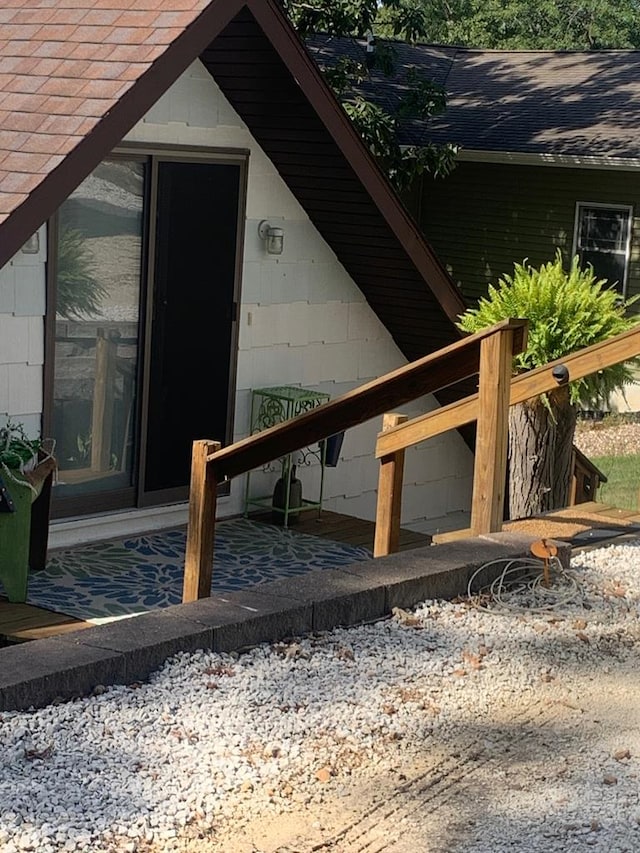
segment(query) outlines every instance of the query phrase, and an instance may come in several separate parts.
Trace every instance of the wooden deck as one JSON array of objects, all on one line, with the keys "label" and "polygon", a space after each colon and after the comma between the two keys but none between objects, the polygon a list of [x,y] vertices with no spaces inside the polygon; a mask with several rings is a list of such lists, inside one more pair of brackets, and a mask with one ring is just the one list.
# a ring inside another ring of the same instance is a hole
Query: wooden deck
[{"label": "wooden deck", "polygon": [[[518,522],[509,522],[505,524],[504,530],[518,530],[542,537],[572,539],[581,533],[604,528],[612,529],[621,533],[637,531],[640,524],[640,513],[629,510],[624,510],[595,502],[590,502],[554,512],[542,517]],[[63,614],[56,613],[26,604],[12,604],[0,597],[0,645],[50,637],[89,627],[91,624]],[[293,531],[316,536],[357,547],[366,547],[372,551],[375,528],[375,523],[323,510],[319,518],[315,512],[302,513],[299,523],[292,527]],[[400,543],[400,551],[429,545],[432,537],[402,529]],[[435,537],[439,541],[469,535],[469,531],[457,531],[457,533]],[[251,515],[255,520],[270,521],[270,512]],[[594,545],[603,543],[594,538]],[[588,537],[583,544],[589,546]]]},{"label": "wooden deck", "polygon": [[11,603],[0,597],[0,646],[38,639],[43,639],[81,629],[91,627],[90,623],[27,604],[17,603]]},{"label": "wooden deck", "polygon": [[[576,547],[588,544],[590,539],[600,545],[608,537],[599,535],[599,531],[611,531],[611,538],[628,533],[639,533],[640,515],[639,511],[617,508],[607,504],[592,501],[553,511],[537,517],[515,521],[504,522],[503,531],[523,532],[535,537],[559,539],[569,541]],[[470,530],[459,530],[434,536],[434,543],[439,544],[470,536]]]},{"label": "wooden deck", "polygon": [[[373,553],[375,530],[376,523],[324,510],[319,517],[316,511],[308,511],[300,514],[300,520],[290,527],[292,531],[320,537],[356,547],[366,547]],[[431,544],[431,536],[401,529],[399,550],[406,550]],[[271,513],[260,512],[250,516],[253,520],[271,522]]]}]

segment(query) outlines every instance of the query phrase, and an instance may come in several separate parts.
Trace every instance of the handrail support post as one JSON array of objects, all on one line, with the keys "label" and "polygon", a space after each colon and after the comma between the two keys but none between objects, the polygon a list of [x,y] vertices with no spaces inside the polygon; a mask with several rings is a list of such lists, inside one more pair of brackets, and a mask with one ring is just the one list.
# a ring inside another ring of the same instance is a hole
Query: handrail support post
[{"label": "handrail support post", "polygon": [[221,448],[221,443],[209,440],[198,440],[193,442],[190,488],[189,509],[183,593],[182,602],[186,603],[210,596],[213,566],[217,485],[212,466],[207,460],[208,456]]},{"label": "handrail support post", "polygon": [[507,329],[496,332],[482,341],[480,347],[480,359],[477,432],[476,440],[471,519],[471,532],[473,536],[501,531],[503,522],[507,461],[508,419],[513,350],[513,330]]},{"label": "handrail support post", "polygon": [[[404,461],[405,451],[401,450],[380,459],[380,466],[377,505],[374,548],[374,557],[384,556],[397,551],[399,546]],[[383,416],[382,432],[386,431],[407,421],[407,415],[396,413],[388,413]]]}]

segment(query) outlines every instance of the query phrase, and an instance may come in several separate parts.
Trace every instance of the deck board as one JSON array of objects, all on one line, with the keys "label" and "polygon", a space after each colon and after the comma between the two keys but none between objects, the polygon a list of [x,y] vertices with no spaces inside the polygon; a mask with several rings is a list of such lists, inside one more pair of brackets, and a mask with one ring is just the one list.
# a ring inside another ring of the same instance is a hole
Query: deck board
[{"label": "deck board", "polygon": [[[329,511],[323,510],[320,516],[314,511],[308,511],[300,514],[300,520],[290,527],[292,531],[320,537],[356,547],[366,547],[373,553],[375,530],[375,522],[352,517]],[[399,551],[431,545],[431,536],[404,529],[401,529]],[[258,512],[250,516],[253,520],[271,522],[271,513]]]},{"label": "deck board", "polygon": [[23,603],[11,603],[4,599],[0,598],[0,646],[3,640],[10,643],[24,642],[29,640],[42,639],[85,628],[91,627],[90,623],[68,616]]}]

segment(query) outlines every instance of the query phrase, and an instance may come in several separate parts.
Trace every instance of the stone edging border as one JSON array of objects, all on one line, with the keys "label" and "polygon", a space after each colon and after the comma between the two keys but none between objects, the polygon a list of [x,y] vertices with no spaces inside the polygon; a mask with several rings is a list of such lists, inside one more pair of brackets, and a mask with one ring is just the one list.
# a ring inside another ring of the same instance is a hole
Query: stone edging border
[{"label": "stone edging border", "polygon": [[[292,578],[282,579],[239,591],[168,608],[49,639],[33,641],[0,650],[0,711],[22,710],[89,695],[98,685],[128,684],[145,680],[172,655],[204,648],[222,652],[237,651],[264,643],[369,621],[389,615],[394,607],[408,608],[424,600],[439,598],[449,599],[465,594],[471,573],[490,561],[529,556],[534,537],[516,533],[498,533],[398,553],[387,557],[356,563],[341,569],[319,570]],[[556,541],[562,564],[568,567],[572,546]],[[479,575],[478,584],[483,586],[499,574],[500,568],[495,566]]]}]

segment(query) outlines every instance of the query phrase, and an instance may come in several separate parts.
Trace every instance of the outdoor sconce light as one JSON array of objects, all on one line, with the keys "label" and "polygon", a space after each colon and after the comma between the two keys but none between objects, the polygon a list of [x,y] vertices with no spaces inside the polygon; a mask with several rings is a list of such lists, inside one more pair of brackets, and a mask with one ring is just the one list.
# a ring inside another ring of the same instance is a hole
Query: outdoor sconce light
[{"label": "outdoor sconce light", "polygon": [[283,251],[284,235],[283,229],[278,227],[272,227],[268,220],[262,220],[259,225],[258,230],[258,235],[265,242],[267,253],[274,255],[281,255]]},{"label": "outdoor sconce light", "polygon": [[23,246],[21,250],[23,254],[38,254],[40,247],[39,233],[37,230],[26,242]]}]

